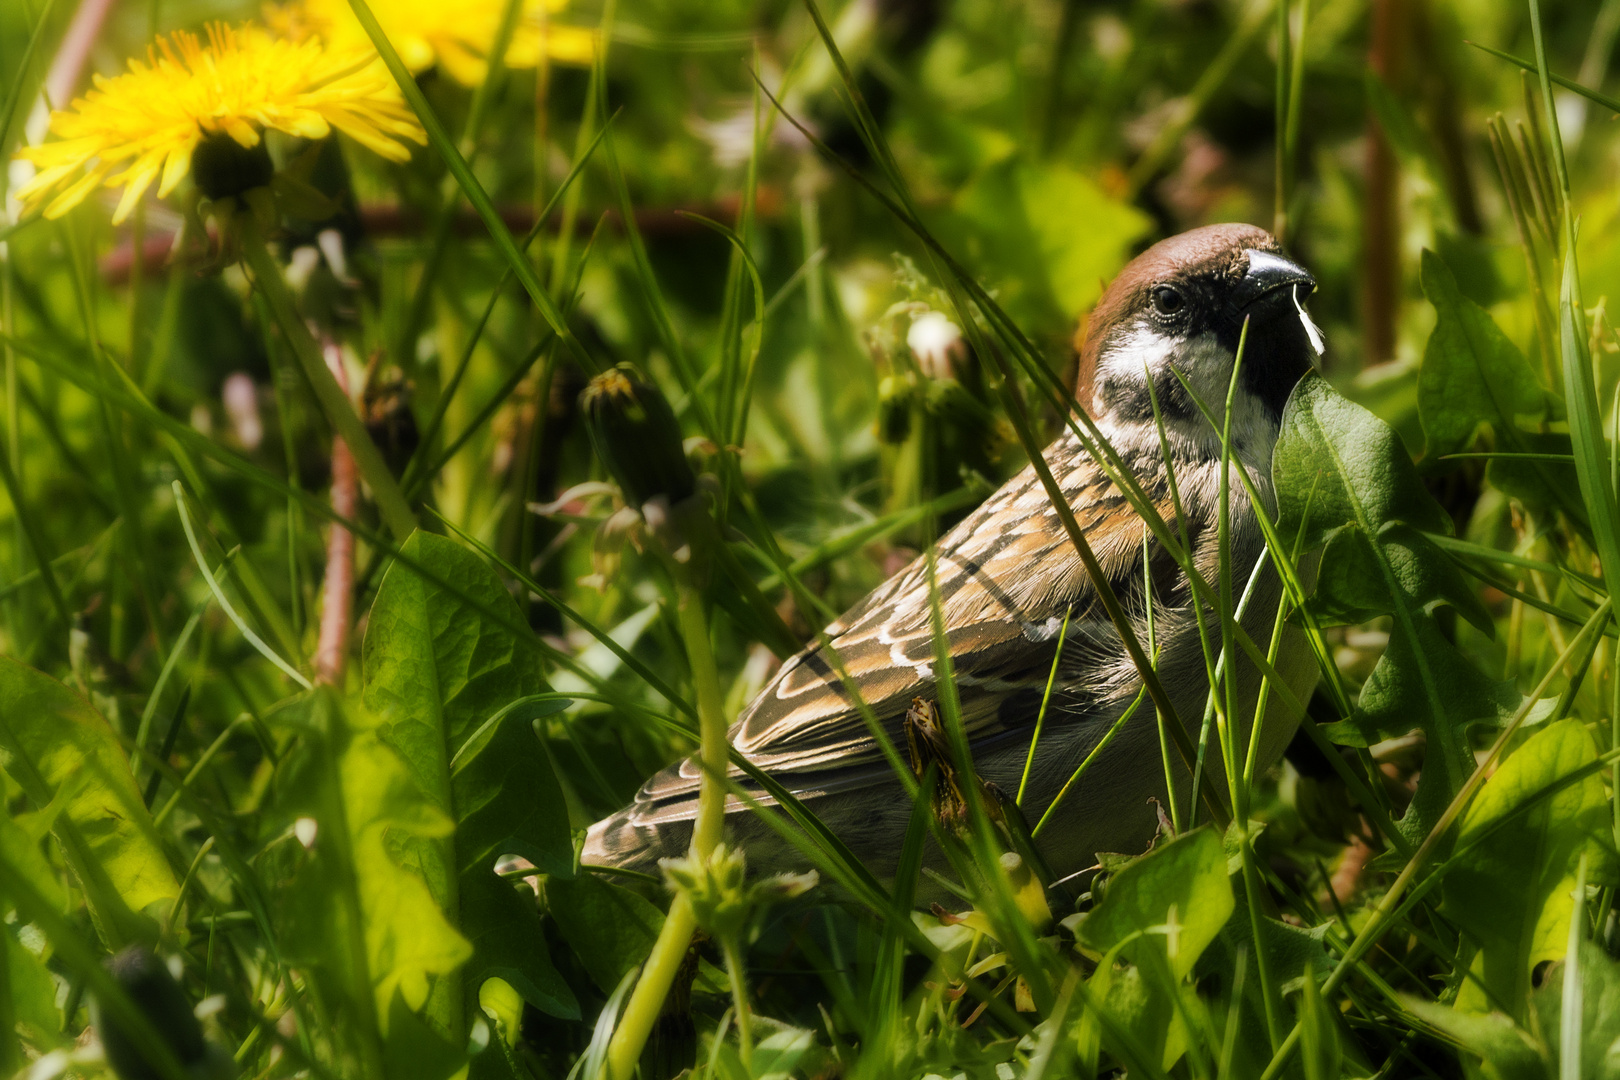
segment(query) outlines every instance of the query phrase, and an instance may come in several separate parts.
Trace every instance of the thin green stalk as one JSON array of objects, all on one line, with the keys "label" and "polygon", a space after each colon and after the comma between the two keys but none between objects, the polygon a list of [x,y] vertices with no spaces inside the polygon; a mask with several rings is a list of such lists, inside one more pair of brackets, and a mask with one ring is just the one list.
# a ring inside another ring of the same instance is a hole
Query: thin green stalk
[{"label": "thin green stalk", "polygon": [[[995,930],[995,938],[1009,954],[1011,965],[1025,980],[1038,1011],[1049,1011],[1055,997],[1044,959],[1049,955],[1036,940],[1034,929],[1013,898],[1007,875],[998,863],[1004,848],[984,806],[982,786],[971,781],[961,785],[969,810],[969,851],[976,865],[957,868],[962,881],[981,885],[974,892],[975,906],[985,912]],[[931,546],[926,554],[934,669],[934,689],[950,747],[951,757],[960,777],[976,777],[971,749],[963,723],[961,703],[937,578],[937,551]],[[947,858],[953,854],[953,844],[942,842]],[[944,841],[944,830],[935,828],[936,839]],[[937,826],[937,820],[930,814],[930,826]]]},{"label": "thin green stalk", "polygon": [[1493,548],[1442,534],[1425,532],[1424,537],[1450,553],[1559,576],[1574,584],[1579,584],[1589,589],[1599,590],[1603,589],[1603,582],[1599,579],[1564,566]]},{"label": "thin green stalk", "polygon": [[[252,724],[252,716],[242,715],[228,724],[198,758],[164,805],[153,817],[153,828],[159,828],[177,806],[186,792],[223,748],[230,738],[239,728]],[[154,783],[162,778],[162,773],[154,773],[152,779]]]},{"label": "thin green stalk", "polygon": [[[97,394],[95,406],[98,425],[120,515],[128,525],[119,538],[127,541],[133,581],[160,655],[166,652],[165,638],[153,598],[158,592],[151,547],[141,521],[137,493],[141,486],[131,470],[132,456],[124,443],[121,425],[102,394]],[[109,370],[124,371],[104,347],[99,333],[93,285],[99,278],[89,270],[75,219],[69,217],[64,222],[75,296],[95,378],[101,390],[107,390]]]},{"label": "thin green stalk", "polygon": [[[192,689],[188,684],[183,690],[171,716],[169,724],[156,755],[160,759],[167,760],[173,752],[180,728],[189,707]],[[162,780],[160,773],[153,772],[143,790],[143,804],[149,811],[158,791]],[[154,828],[159,828],[160,818],[154,818]]]},{"label": "thin green stalk", "polygon": [[746,1075],[753,1075],[752,1060],[754,1043],[752,1033],[752,1017],[745,982],[745,961],[743,951],[735,940],[729,937],[721,941],[731,991],[738,1032],[739,1056]]},{"label": "thin green stalk", "polygon": [[[702,591],[687,568],[677,569],[677,620],[690,665],[700,727],[700,761],[704,769],[691,844],[693,858],[706,862],[722,837],[726,796],[724,779],[729,761],[729,745],[721,687],[713,653]],[[643,1048],[672,985],[696,926],[689,902],[678,893],[608,1047],[606,1069],[609,1080],[631,1080]],[[693,525],[707,527],[707,519]]]},{"label": "thin green stalk", "polygon": [[297,310],[296,303],[266,245],[261,230],[248,212],[236,216],[243,260],[251,270],[255,284],[271,310],[321,408],[336,434],[344,439],[388,528],[402,543],[416,527],[416,519],[393,476],[349,399],[330,372],[318,346]]},{"label": "thin green stalk", "polygon": [[1015,801],[1018,806],[1022,806],[1037,747],[1043,730],[1046,715],[1059,668],[1068,627],[1073,609],[1071,608],[1065,611],[1060,633],[1031,741]]},{"label": "thin green stalk", "polygon": [[[276,389],[276,414],[282,440],[284,465],[289,486],[299,487],[297,448],[293,433],[292,403],[296,379],[291,369],[284,364],[274,337],[270,330],[273,320],[261,293],[255,305],[266,356],[270,366]],[[298,553],[301,517],[296,499],[289,497],[286,501],[286,532],[288,587],[291,608],[290,619],[293,636],[302,642],[305,630],[303,584],[303,576]]]},{"label": "thin green stalk", "polygon": [[[1231,434],[1233,407],[1246,350],[1250,319],[1245,315],[1235,354],[1218,432],[1221,443],[1221,467],[1217,513],[1217,549],[1222,611],[1236,611],[1231,543],[1231,498],[1230,483],[1233,461]],[[1222,758],[1235,820],[1247,822],[1247,793],[1239,791],[1234,725],[1237,711],[1237,682],[1234,665],[1229,665],[1222,683],[1224,708],[1218,707],[1216,711]],[[1236,625],[1236,620],[1222,620],[1222,654],[1229,656],[1235,655],[1230,627]],[[1266,984],[1262,967],[1262,988]]]},{"label": "thin green stalk", "polygon": [[1294,186],[1298,168],[1298,149],[1301,124],[1303,88],[1306,52],[1305,43],[1310,14],[1310,0],[1299,0],[1297,11],[1298,33],[1291,47],[1291,67],[1289,81],[1287,111],[1287,123],[1284,135],[1285,160],[1290,206],[1294,196]]},{"label": "thin green stalk", "polygon": [[161,700],[162,693],[177,666],[211,601],[205,600],[194,608],[164,664],[144,706],[135,737],[136,746],[143,749],[147,746],[151,724]]},{"label": "thin green stalk", "polygon": [[253,648],[307,691],[313,684],[300,672],[284,660],[248,626],[225,595],[214,573],[210,568],[199,544],[187,510],[185,493],[181,481],[175,480],[172,486],[182,526],[195,561],[211,592],[223,611]]},{"label": "thin green stalk", "polygon": [[1289,173],[1288,162],[1289,146],[1287,136],[1289,121],[1291,58],[1290,7],[1289,0],[1276,0],[1276,25],[1275,38],[1276,58],[1274,117],[1276,137],[1274,175],[1273,233],[1280,242],[1286,242]]},{"label": "thin green stalk", "polygon": [[[417,449],[407,463],[401,483],[406,492],[415,492],[419,485],[420,462],[424,461],[439,433],[451,403],[469,366],[477,346],[503,292],[514,276],[509,266],[503,270],[470,334],[451,376],[438,395],[432,415],[423,429]],[[559,199],[570,190],[597,147],[607,129],[618,116],[616,112],[577,157],[566,177],[537,216],[533,225],[519,244],[519,250],[525,253],[542,231]],[[441,458],[433,473],[447,458]]]},{"label": "thin green stalk", "polygon": [[1585,935],[1586,908],[1585,910],[1588,855],[1583,845],[1579,859],[1573,893],[1574,905],[1570,915],[1560,1010],[1560,1031],[1559,1080],[1581,1080],[1583,1074],[1582,1065],[1583,996],[1584,986],[1581,976],[1580,947]]},{"label": "thin green stalk", "polygon": [[[598,37],[599,47],[593,60],[576,136],[576,151],[595,124],[600,123],[608,93],[607,69],[617,16],[617,0],[607,0],[602,6],[598,22]],[[576,190],[570,193],[564,207],[563,227],[560,231],[549,278],[554,291],[565,274],[583,192]],[[621,193],[621,209],[625,211],[623,225],[633,247],[639,241],[635,231],[633,211],[629,207],[628,195]],[[617,178],[619,171],[610,135],[604,157],[610,178]]]},{"label": "thin green stalk", "polygon": [[53,607],[64,629],[72,625],[72,615],[54,572],[50,551],[38,529],[38,525],[23,497],[19,480],[13,470],[9,453],[0,453],[0,474],[13,507],[13,513],[34,556],[37,572],[45,586]]},{"label": "thin green stalk", "polygon": [[[724,697],[713,652],[702,590],[689,582],[678,586],[678,622],[691,669],[700,730],[700,758],[708,772],[723,774],[727,766],[729,745],[724,707]],[[700,790],[699,805],[692,841],[694,854],[706,860],[722,837],[725,799],[723,786],[717,783],[705,783]]]},{"label": "thin green stalk", "polygon": [[[453,177],[446,177],[440,186],[431,239],[418,283],[406,313],[406,320],[395,355],[402,367],[415,357],[415,343],[426,320],[426,313],[438,275],[448,248],[457,208],[455,198],[457,187]],[[506,71],[505,59],[523,6],[522,0],[505,0],[495,34],[487,52],[487,68],[485,77],[475,88],[463,129],[460,146],[461,154],[470,161],[476,156],[477,144],[490,103],[497,88],[503,84]]]},{"label": "thin green stalk", "polygon": [[533,267],[517,246],[490,198],[445,130],[410,71],[404,64],[365,0],[349,0],[352,10],[374,45],[424,129],[430,144],[445,162],[487,229],[497,248],[544,318],[584,371],[594,373],[601,369],[600,363],[588,353],[569,327],[562,313],[541,283]]},{"label": "thin green stalk", "polygon": [[[1258,944],[1263,940],[1262,886],[1257,869],[1249,819],[1245,811],[1236,821],[1244,887],[1251,939]],[[1267,948],[1257,947],[1255,954],[1269,1047],[1275,1052],[1281,1041],[1281,1018],[1282,1006],[1276,976],[1272,971]]]},{"label": "thin green stalk", "polygon": [[[1544,66],[1478,42],[1468,40],[1467,44],[1513,64],[1530,73],[1540,75],[1544,73],[1547,80],[1588,99],[1613,112],[1620,113],[1620,99],[1612,97],[1572,79],[1553,73]],[[1539,32],[1539,18],[1536,25]]]},{"label": "thin green stalk", "polygon": [[1110,728],[1088,754],[1059,791],[1031,831],[1031,837],[1038,836],[1049,820],[1075,785],[1080,781],[1094,761],[1134,715],[1146,699],[1145,690],[1138,692],[1129,707],[1125,709]]},{"label": "thin green stalk", "polygon": [[407,472],[405,488],[410,497],[414,497],[421,487],[437,476],[506,401],[532,369],[535,363],[555,340],[555,336],[548,331],[513,369],[501,385],[479,409],[463,430],[438,457],[434,462],[413,476]]},{"label": "thin green stalk", "polygon": [[[968,505],[981,497],[983,492],[972,487],[961,487],[938,497],[926,504],[907,508],[835,533],[807,554],[792,562],[790,568],[793,573],[802,575],[828,565],[839,558],[930,517],[935,517]],[[760,581],[757,585],[762,592],[770,592],[783,584],[780,574],[773,573]]]}]

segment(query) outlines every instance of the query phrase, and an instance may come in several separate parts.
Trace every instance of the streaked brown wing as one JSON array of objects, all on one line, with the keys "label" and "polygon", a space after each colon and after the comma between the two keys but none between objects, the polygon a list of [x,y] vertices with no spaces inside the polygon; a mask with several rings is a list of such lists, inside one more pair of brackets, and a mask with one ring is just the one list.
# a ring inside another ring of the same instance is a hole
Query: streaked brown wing
[{"label": "streaked brown wing", "polygon": [[[940,540],[935,573],[966,733],[976,745],[1031,722],[1030,695],[1043,691],[1065,613],[1071,612],[1064,666],[1090,642],[1103,643],[1113,631],[1080,561],[1032,468],[1025,469]],[[888,768],[827,648],[815,644],[789,660],[730,730],[735,748],[795,790],[820,792],[868,781]],[[826,629],[849,682],[898,746],[904,745],[901,721],[914,696],[934,697],[935,661],[927,559],[920,557]],[[1140,592],[1143,526],[1124,498],[1097,467],[1066,438],[1048,450],[1048,460],[1104,570],[1120,593]],[[638,798],[637,821],[687,816],[700,773],[694,761],[653,777]]]}]

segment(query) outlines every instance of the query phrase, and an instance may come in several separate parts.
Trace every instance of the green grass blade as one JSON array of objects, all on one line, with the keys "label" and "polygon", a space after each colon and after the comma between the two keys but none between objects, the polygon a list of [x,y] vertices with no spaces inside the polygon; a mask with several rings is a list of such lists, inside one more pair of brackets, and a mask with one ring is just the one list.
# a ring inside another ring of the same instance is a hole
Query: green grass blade
[{"label": "green grass blade", "polygon": [[601,370],[601,363],[588,352],[569,328],[561,312],[543,287],[533,267],[519,249],[490,198],[449,136],[418,85],[378,23],[366,0],[349,0],[351,8],[398,84],[402,93],[422,124],[431,145],[444,161],[488,231],[497,248],[542,315],[581,367],[590,374]]},{"label": "green grass blade", "polygon": [[312,687],[310,680],[283,659],[248,626],[225,595],[214,573],[209,567],[197,540],[186,505],[184,487],[177,479],[172,486],[180,519],[196,565],[220,607],[251,646],[306,691]]},{"label": "green grass blade", "polygon": [[[1620,100],[1605,94],[1567,78],[1548,71],[1547,78],[1550,82],[1573,92],[1594,102],[1616,113],[1620,113]],[[1513,64],[1524,70],[1533,74],[1540,74],[1537,64],[1509,53],[1478,42],[1467,41],[1466,44]]]}]

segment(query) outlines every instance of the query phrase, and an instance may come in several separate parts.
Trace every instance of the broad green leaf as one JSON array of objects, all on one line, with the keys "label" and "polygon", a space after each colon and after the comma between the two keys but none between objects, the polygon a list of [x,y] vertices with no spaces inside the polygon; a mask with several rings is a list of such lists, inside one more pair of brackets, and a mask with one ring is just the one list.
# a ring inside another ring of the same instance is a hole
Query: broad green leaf
[{"label": "broad green leaf", "polygon": [[[510,703],[545,689],[537,655],[514,638],[512,629],[495,622],[467,600],[509,617],[509,626],[522,627],[521,615],[494,572],[477,556],[447,538],[416,532],[406,542],[401,552],[451,587],[446,588],[402,562],[394,562],[384,578],[371,611],[362,652],[365,706],[382,720],[381,736],[402,753],[425,796],[447,814],[453,813],[449,776],[451,760],[471,734]],[[547,776],[535,784],[537,797],[549,797],[554,785]]]},{"label": "broad green leaf", "polygon": [[392,997],[387,1017],[384,1062],[385,1075],[389,1077],[410,1077],[414,1080],[447,1080],[458,1075],[467,1063],[464,1041],[452,1042],[420,1011],[409,1004],[403,991],[397,991]]},{"label": "broad green leaf", "polygon": [[365,938],[379,1010],[392,1010],[396,988],[408,1009],[423,1009],[436,978],[451,973],[468,958],[468,944],[441,912],[424,876],[399,855],[415,846],[411,842],[442,841],[452,833],[452,822],[431,805],[424,803],[398,753],[373,729],[362,728],[358,710],[351,720],[355,733],[341,756],[341,785],[355,871],[365,922]]},{"label": "broad green leaf", "polygon": [[153,904],[175,900],[179,884],[168,862],[130,770],[128,760],[106,721],[85,699],[53,679],[8,657],[0,657],[0,764],[38,810],[62,799],[51,827],[85,893],[106,945],[111,949],[151,931],[149,924],[139,913]]},{"label": "broad green leaf", "polygon": [[[1361,623],[1391,611],[1399,601],[1430,616],[1442,605],[1449,605],[1487,636],[1494,636],[1494,622],[1468,579],[1449,556],[1420,532],[1403,522],[1389,522],[1379,529],[1375,542],[1359,529],[1344,529],[1332,535],[1324,551],[1311,604],[1326,625]],[[1380,564],[1380,554],[1391,572],[1393,589]]]},{"label": "broad green leaf", "polygon": [[1473,767],[1465,735],[1468,725],[1509,716],[1522,700],[1511,685],[1499,685],[1482,674],[1445,638],[1431,614],[1437,605],[1450,604],[1482,627],[1491,623],[1465,582],[1421,531],[1450,532],[1450,519],[1428,493],[1395,433],[1373,414],[1341,397],[1320,376],[1306,375],[1288,400],[1273,461],[1282,536],[1304,534],[1307,549],[1328,538],[1319,605],[1330,612],[1364,618],[1383,613],[1392,615],[1389,645],[1362,692],[1353,717],[1327,727],[1329,737],[1358,746],[1421,728],[1427,739],[1427,753],[1418,791],[1399,826],[1412,839],[1421,840]]},{"label": "broad green leaf", "polygon": [[816,1049],[815,1032],[801,1028],[785,1027],[768,1035],[755,1046],[752,1059],[754,1075],[762,1080],[786,1080],[809,1054]]},{"label": "broad green leaf", "polygon": [[[1431,619],[1416,619],[1412,624],[1415,634],[1397,626],[1391,630],[1388,646],[1365,684],[1355,714],[1348,720],[1327,725],[1325,730],[1334,741],[1350,746],[1369,746],[1384,739],[1400,737],[1419,727],[1438,736],[1458,754],[1462,752],[1461,732],[1471,724],[1506,722],[1524,702],[1513,681],[1499,682],[1483,676],[1445,637]],[[1445,717],[1437,716],[1431,706],[1431,692],[1446,703]],[[1444,761],[1426,762],[1425,769],[1444,767]]]},{"label": "broad green leaf", "polygon": [[[1201,993],[1212,995],[1212,1011],[1226,1016],[1224,1023],[1238,1023],[1240,1032],[1263,1033],[1267,1030],[1262,986],[1257,976],[1253,929],[1248,917],[1230,918],[1194,968],[1194,979]],[[1306,929],[1264,916],[1259,921],[1259,934],[1270,977],[1283,996],[1300,991],[1309,971],[1329,971],[1335,961],[1323,943],[1332,924],[1325,923]],[[1261,1075],[1270,1057],[1270,1047],[1264,1038],[1240,1038],[1236,1041],[1232,1063],[1234,1076]],[[1241,1001],[1231,1000],[1240,955],[1245,966]]]},{"label": "broad green leaf", "polygon": [[1550,1080],[1558,1074],[1549,1070],[1537,1041],[1501,1012],[1484,1013],[1470,1012],[1410,995],[1402,995],[1403,1004],[1415,1015],[1447,1036],[1461,1049],[1480,1058],[1481,1074],[1489,1080]]},{"label": "broad green leaf", "polygon": [[54,1048],[61,1039],[61,1011],[57,1003],[57,986],[43,958],[20,939],[17,925],[8,924],[0,928],[0,947],[5,948],[5,969],[3,976],[9,980],[9,997],[11,1013],[18,1034],[41,1051]]},{"label": "broad green leaf", "polygon": [[1023,167],[1019,176],[1019,194],[1036,242],[1036,250],[1047,271],[1050,287],[1064,313],[1071,316],[1088,309],[1100,295],[1103,282],[1113,276],[1129,255],[1133,244],[1147,234],[1153,223],[1147,214],[1125,201],[1107,194],[1091,178],[1057,161]]},{"label": "broad green leaf", "polygon": [[1436,325],[1428,341],[1418,377],[1418,407],[1426,440],[1425,459],[1469,449],[1481,425],[1490,425],[1498,435],[1498,447],[1506,451],[1519,449],[1513,436],[1520,421],[1537,419],[1547,413],[1547,395],[1520,350],[1497,326],[1485,310],[1462,294],[1451,270],[1436,253],[1424,249],[1420,275],[1424,291],[1436,312]]},{"label": "broad green leaf", "polygon": [[1367,410],[1338,394],[1325,379],[1313,373],[1302,378],[1285,405],[1278,442],[1273,454],[1273,472],[1277,492],[1280,536],[1295,537],[1304,525],[1302,551],[1316,548],[1333,530],[1353,524],[1372,536],[1387,522],[1401,521],[1423,531],[1451,533],[1451,520],[1425,488],[1398,436],[1386,423]]},{"label": "broad green leaf", "polygon": [[1165,843],[1110,877],[1103,898],[1080,925],[1080,935],[1087,944],[1103,953],[1123,946],[1125,959],[1139,958],[1149,949],[1163,954],[1176,978],[1184,978],[1224,925],[1235,907],[1220,836],[1211,828],[1202,828]]},{"label": "broad green leaf", "polygon": [[1510,452],[1566,455],[1569,461],[1555,461],[1497,457],[1490,460],[1486,470],[1486,482],[1534,510],[1556,510],[1567,514],[1585,538],[1590,536],[1590,523],[1586,508],[1579,495],[1579,483],[1573,459],[1570,435],[1559,432],[1520,432]]},{"label": "broad green leaf", "polygon": [[[1082,941],[1106,956],[1092,982],[1118,1023],[1142,1047],[1157,1048],[1167,1069],[1183,1054],[1188,1040],[1186,1016],[1201,1017],[1203,1004],[1184,983],[1187,975],[1227,922],[1235,906],[1222,840],[1212,827],[1205,827],[1163,844],[1110,877],[1102,899],[1077,928]],[[1129,969],[1116,969],[1115,958],[1129,962]]]},{"label": "broad green leaf", "polygon": [[[514,715],[501,722],[487,740],[463,753],[451,777],[454,804],[461,816],[454,835],[459,868],[460,925],[475,949],[465,973],[469,1007],[476,1008],[484,981],[495,976],[507,982],[538,1010],[566,1019],[579,1019],[579,1007],[571,991],[551,964],[533,889],[527,880],[506,880],[494,873],[494,862],[504,854],[517,854],[556,874],[556,845],[547,834],[568,822],[541,744],[529,720]],[[535,798],[539,786],[556,796],[553,800]],[[561,870],[571,872],[571,847],[563,847],[570,860]]]},{"label": "broad green leaf", "polygon": [[[25,875],[55,908],[62,909],[65,901],[56,873],[40,849],[38,839],[10,816],[0,819],[0,852],[9,863]],[[12,911],[12,906],[4,895],[0,895],[0,915]]]},{"label": "broad green leaf", "polygon": [[663,924],[664,914],[649,901],[627,889],[611,885],[591,875],[581,875],[571,880],[552,880],[546,884],[546,897],[549,913],[595,983],[605,993],[612,993],[628,971],[644,962]]},{"label": "broad green leaf", "polygon": [[[1620,1076],[1620,963],[1591,941],[1581,940],[1579,950],[1582,1016],[1581,1029],[1581,1075],[1613,1080]],[[1556,1033],[1561,1029],[1564,983],[1561,970],[1550,970],[1532,999],[1536,1027],[1543,1032]],[[1562,1041],[1554,1035],[1545,1041],[1550,1075],[1561,1075]]]},{"label": "broad green leaf", "polygon": [[[505,854],[521,855],[551,875],[571,875],[573,851],[565,803],[532,722],[536,708],[508,708],[546,689],[536,653],[517,640],[511,627],[523,627],[520,613],[496,575],[481,558],[451,540],[418,531],[403,545],[405,554],[440,580],[430,580],[403,562],[395,562],[384,579],[373,606],[363,649],[364,700],[381,721],[379,736],[401,753],[424,799],[456,823],[452,835],[417,839],[405,856],[421,872],[447,916],[461,928],[475,949],[459,995],[445,986],[442,1008],[459,1016],[475,1012],[481,982],[498,974],[538,1009],[566,1018],[578,1018],[578,1004],[549,961],[532,892],[495,874],[495,861]],[[504,625],[484,612],[505,615]]]},{"label": "broad green leaf", "polygon": [[361,1061],[397,1060],[403,1048],[443,1044],[462,1052],[461,1017],[427,1008],[471,955],[470,945],[447,920],[420,870],[405,855],[451,835],[452,821],[423,798],[404,759],[380,738],[377,724],[356,703],[346,712],[330,691],[319,690],[270,717],[274,723],[291,727],[300,737],[294,751],[282,759],[284,793],[277,803],[286,815],[315,822],[312,842],[285,837],[262,854],[258,871],[274,892],[281,951],[287,960],[317,976],[327,1001],[344,1004],[348,1020],[338,1031]]},{"label": "broad green leaf", "polygon": [[1444,912],[1479,945],[1469,979],[1458,994],[1457,1007],[1477,1011],[1504,1010],[1522,1021],[1530,994],[1532,969],[1541,961],[1562,958],[1567,946],[1577,863],[1583,851],[1589,858],[1589,880],[1608,881],[1613,869],[1611,823],[1601,778],[1595,774],[1525,809],[1526,799],[1597,758],[1592,738],[1580,721],[1568,718],[1536,733],[1505,760],[1466,812],[1446,876],[1441,883]]},{"label": "broad green leaf", "polygon": [[1163,977],[1156,978],[1139,966],[1115,962],[1120,950],[1107,954],[1088,984],[1092,999],[1099,1002],[1117,1031],[1129,1042],[1126,1053],[1088,1010],[1080,1025],[1079,1040],[1082,1060],[1094,1061],[1098,1050],[1106,1047],[1116,1059],[1127,1060],[1135,1054],[1157,1054],[1156,1065],[1168,1071],[1186,1051],[1188,1039],[1187,1027],[1177,1012],[1178,998],[1182,1008],[1201,1009],[1201,1002],[1188,988],[1173,984],[1165,986]]}]

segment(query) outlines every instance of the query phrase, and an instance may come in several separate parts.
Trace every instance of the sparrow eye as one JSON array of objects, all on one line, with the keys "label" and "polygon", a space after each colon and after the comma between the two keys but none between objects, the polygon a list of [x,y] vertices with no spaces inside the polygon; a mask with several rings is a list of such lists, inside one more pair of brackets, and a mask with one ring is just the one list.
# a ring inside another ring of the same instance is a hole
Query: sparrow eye
[{"label": "sparrow eye", "polygon": [[1180,311],[1184,305],[1184,299],[1178,290],[1168,286],[1161,285],[1153,288],[1151,295],[1152,302],[1156,311],[1163,315],[1171,315]]}]

